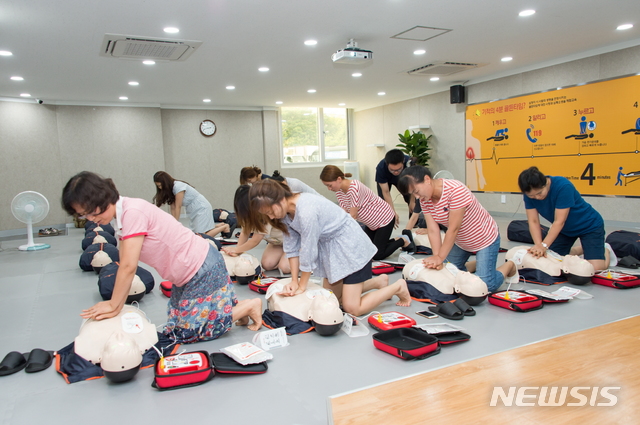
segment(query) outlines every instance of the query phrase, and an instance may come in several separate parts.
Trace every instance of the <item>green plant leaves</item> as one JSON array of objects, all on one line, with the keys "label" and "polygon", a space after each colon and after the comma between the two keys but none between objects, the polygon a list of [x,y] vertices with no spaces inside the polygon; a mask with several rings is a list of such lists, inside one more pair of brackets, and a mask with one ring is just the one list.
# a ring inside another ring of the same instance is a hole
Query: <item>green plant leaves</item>
[{"label": "green plant leaves", "polygon": [[423,132],[411,132],[407,129],[403,134],[398,134],[400,144],[395,145],[408,155],[417,159],[416,160],[417,164],[427,166],[430,159],[430,154],[427,152],[430,150],[429,141],[433,135],[426,136]]}]

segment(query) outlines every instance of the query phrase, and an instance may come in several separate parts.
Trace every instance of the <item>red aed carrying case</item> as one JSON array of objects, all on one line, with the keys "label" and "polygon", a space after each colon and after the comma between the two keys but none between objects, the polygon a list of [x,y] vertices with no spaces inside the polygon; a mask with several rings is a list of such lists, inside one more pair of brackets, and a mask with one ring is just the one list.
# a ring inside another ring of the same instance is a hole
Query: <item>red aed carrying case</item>
[{"label": "red aed carrying case", "polygon": [[160,285],[161,292],[167,297],[171,298],[171,292],[173,284],[169,281],[162,281]]},{"label": "red aed carrying case", "polygon": [[223,245],[235,245],[238,243],[238,239],[227,238],[223,238],[219,240],[222,246]]},{"label": "red aed carrying case", "polygon": [[406,360],[411,360],[415,359],[420,360],[430,357],[439,353],[440,349],[438,338],[421,330],[413,328],[400,328],[380,332],[373,335],[373,342],[375,347],[380,350]]},{"label": "red aed carrying case", "polygon": [[261,294],[266,294],[267,290],[271,285],[281,279],[278,278],[269,277],[259,277],[258,279],[252,280],[249,284],[249,289],[250,289]]},{"label": "red aed carrying case", "polygon": [[527,312],[543,308],[543,300],[538,296],[521,291],[515,290],[510,290],[508,291],[502,291],[490,293],[488,297],[489,303],[512,311],[521,312]]},{"label": "red aed carrying case", "polygon": [[374,261],[373,263],[372,261],[372,272],[374,275],[378,275],[388,273],[392,273],[396,270],[394,266],[390,264],[387,263]]},{"label": "red aed carrying case", "polygon": [[210,356],[211,363],[215,371],[220,374],[261,374],[266,372],[268,368],[267,363],[265,362],[254,364],[243,365],[237,362],[233,359],[225,354],[226,353],[212,353]]},{"label": "red aed carrying case", "polygon": [[201,351],[190,352],[161,358],[157,361],[154,367],[155,376],[152,387],[162,390],[168,390],[199,385],[212,379],[215,373],[210,360],[208,351]]},{"label": "red aed carrying case", "polygon": [[378,331],[384,331],[399,328],[409,328],[415,325],[416,321],[410,317],[398,312],[387,312],[383,313],[371,314],[368,318],[368,322],[371,327]]},{"label": "red aed carrying case", "polygon": [[444,345],[448,345],[461,342],[466,342],[472,337],[468,334],[460,331],[455,332],[450,332],[431,334],[437,338],[441,346]]},{"label": "red aed carrying case", "polygon": [[610,271],[604,271],[596,274],[591,279],[592,283],[611,287],[619,289],[627,289],[640,286],[640,276]]}]

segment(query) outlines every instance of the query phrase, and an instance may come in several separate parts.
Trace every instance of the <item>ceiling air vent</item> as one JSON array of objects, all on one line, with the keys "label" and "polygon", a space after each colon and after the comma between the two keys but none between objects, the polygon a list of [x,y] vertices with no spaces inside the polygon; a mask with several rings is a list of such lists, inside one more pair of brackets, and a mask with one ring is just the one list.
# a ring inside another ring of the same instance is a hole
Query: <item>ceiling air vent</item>
[{"label": "ceiling air vent", "polygon": [[202,43],[201,41],[168,39],[110,34],[106,34],[103,40],[100,55],[103,56],[128,59],[148,59],[170,61],[185,61]]},{"label": "ceiling air vent", "polygon": [[480,67],[487,64],[464,63],[443,61],[428,64],[423,66],[406,72],[410,75],[435,76],[444,76],[449,75],[470,69]]}]

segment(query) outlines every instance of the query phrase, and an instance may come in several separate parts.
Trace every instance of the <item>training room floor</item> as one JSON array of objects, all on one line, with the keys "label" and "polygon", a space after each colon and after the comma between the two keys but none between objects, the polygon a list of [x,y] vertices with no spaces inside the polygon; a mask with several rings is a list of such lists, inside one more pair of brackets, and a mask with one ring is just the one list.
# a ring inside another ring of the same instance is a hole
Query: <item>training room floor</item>
[{"label": "training room floor", "polygon": [[[443,348],[439,355],[420,361],[404,361],[376,349],[368,336],[352,338],[342,332],[330,337],[323,337],[313,332],[289,337],[289,346],[273,350],[268,372],[262,375],[229,377],[219,376],[201,386],[164,392],[152,389],[153,370],[141,370],[131,382],[115,385],[104,379],[67,384],[53,367],[39,373],[27,374],[23,371],[0,378],[0,424],[73,423],[113,424],[123,421],[142,424],[169,421],[185,422],[195,419],[230,424],[325,424],[333,421],[327,398],[337,395],[445,367],[637,315],[640,311],[640,289],[624,291],[590,284],[582,288],[595,297],[588,300],[573,300],[566,304],[548,305],[544,309],[526,314],[518,314],[484,303],[476,307],[477,315],[452,323],[464,327],[473,338],[468,342]],[[0,359],[12,350],[27,353],[34,348],[57,350],[74,341],[81,324],[80,311],[100,301],[94,272],[83,272],[78,266],[83,229],[70,228],[67,235],[35,239],[50,244],[51,249],[26,253],[16,249],[25,241],[14,238],[3,239],[0,255],[0,319],[5,325],[0,344]],[[140,307],[155,325],[161,326],[166,319],[167,300],[157,288],[162,278],[151,268],[156,280],[156,289],[141,300]],[[255,334],[244,327],[235,327],[221,339],[182,347],[188,350],[217,351],[223,347],[251,340]],[[420,325],[428,320],[414,314],[428,305],[414,302],[411,307],[397,307],[395,298],[381,305],[378,311],[398,311],[414,317]],[[503,248],[519,245],[506,240],[506,226],[513,217],[495,216],[501,228]],[[249,290],[247,286],[237,286],[236,291],[240,299],[264,297]],[[627,223],[607,223],[607,233],[620,229],[639,231]],[[252,253],[259,258],[265,246],[262,242]],[[429,406],[414,406],[424,410],[425,422],[429,417]],[[390,275],[391,283],[400,277],[400,272]],[[428,322],[448,322],[442,318]]]}]

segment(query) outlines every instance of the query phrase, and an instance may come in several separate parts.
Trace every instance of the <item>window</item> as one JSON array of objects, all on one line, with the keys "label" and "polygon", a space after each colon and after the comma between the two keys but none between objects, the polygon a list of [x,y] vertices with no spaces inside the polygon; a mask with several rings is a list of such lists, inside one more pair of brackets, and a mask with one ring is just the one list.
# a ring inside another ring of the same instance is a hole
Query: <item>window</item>
[{"label": "window", "polygon": [[344,108],[281,108],[282,147],[283,164],[308,163],[320,163],[330,161],[349,159],[349,111]]}]

